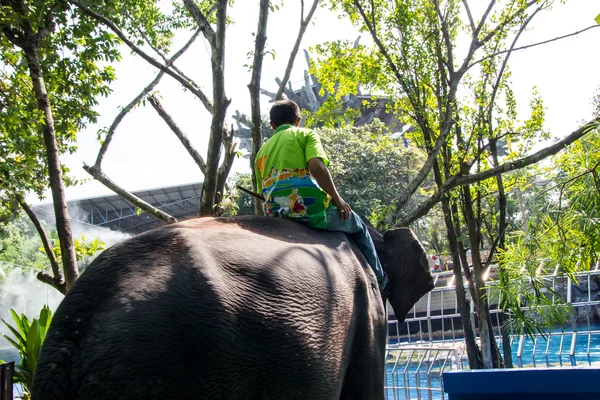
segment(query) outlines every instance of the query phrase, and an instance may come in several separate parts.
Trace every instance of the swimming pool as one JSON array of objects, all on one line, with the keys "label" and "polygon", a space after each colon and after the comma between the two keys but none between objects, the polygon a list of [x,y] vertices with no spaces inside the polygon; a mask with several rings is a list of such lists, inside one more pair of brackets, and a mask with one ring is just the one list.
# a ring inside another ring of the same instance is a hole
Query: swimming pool
[{"label": "swimming pool", "polygon": [[[399,346],[391,340],[386,363],[386,387],[387,399],[443,399],[441,376],[444,371],[469,367],[463,341],[460,339],[452,341],[443,341],[403,343]],[[578,366],[600,366],[600,323],[578,326],[574,346],[572,346],[574,338],[573,332],[559,329],[553,329],[546,338],[538,336],[533,339],[526,337],[514,336],[511,345],[514,366],[524,368],[569,366],[573,363]]]}]

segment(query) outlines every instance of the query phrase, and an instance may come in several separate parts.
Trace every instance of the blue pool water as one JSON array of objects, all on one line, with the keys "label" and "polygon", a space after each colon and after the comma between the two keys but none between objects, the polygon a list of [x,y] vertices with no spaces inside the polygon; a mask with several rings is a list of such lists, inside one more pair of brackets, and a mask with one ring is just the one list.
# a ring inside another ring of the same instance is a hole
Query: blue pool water
[{"label": "blue pool water", "polygon": [[[444,368],[443,359],[434,362],[424,361],[421,365],[417,374],[419,356],[415,354],[414,361],[407,366],[406,362],[400,364],[394,372],[394,364],[387,364],[387,399],[412,399],[423,398],[429,398],[427,387],[438,389],[431,391],[433,399],[444,399],[441,389],[441,376],[442,370],[449,370],[456,367],[456,361],[448,360]],[[557,367],[571,365],[570,352],[573,336],[569,331],[566,335],[558,335],[563,331],[556,329],[545,339],[540,337],[535,341],[525,337],[521,359],[523,368],[538,367]],[[575,361],[577,366],[600,366],[600,332],[593,334],[587,334],[588,329],[587,325],[579,328],[575,346]],[[516,338],[513,342],[511,348],[514,366],[518,368],[518,361],[517,357],[520,339]],[[590,326],[589,331],[600,331],[600,322]],[[461,367],[468,368],[466,353]],[[430,370],[428,385],[427,378],[427,370]],[[441,347],[442,341],[434,343]],[[405,386],[412,388],[405,390]]]}]

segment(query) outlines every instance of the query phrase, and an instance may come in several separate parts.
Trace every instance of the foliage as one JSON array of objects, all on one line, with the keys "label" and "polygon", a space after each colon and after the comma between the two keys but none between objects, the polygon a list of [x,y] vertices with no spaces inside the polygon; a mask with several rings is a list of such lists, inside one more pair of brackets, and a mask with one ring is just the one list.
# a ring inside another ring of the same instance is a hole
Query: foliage
[{"label": "foliage", "polygon": [[254,215],[254,201],[252,196],[238,189],[237,186],[240,186],[251,191],[252,185],[252,181],[251,174],[247,173],[237,173],[229,179],[230,190],[224,201],[221,203],[222,211],[220,214],[223,216],[246,215]]},{"label": "foliage", "polygon": [[14,375],[15,383],[21,383],[25,391],[25,398],[29,398],[29,390],[32,385],[41,348],[52,319],[52,311],[45,305],[42,309],[38,319],[34,319],[30,322],[28,318],[23,314],[19,315],[11,308],[11,312],[15,325],[13,326],[2,320],[12,334],[12,337],[6,334],[1,334],[8,342],[18,350],[21,357],[21,362],[16,366]]},{"label": "foliage", "polygon": [[[105,249],[105,243],[97,239],[87,239],[82,233],[80,239],[74,239],[75,251],[79,269],[85,268],[97,254]],[[56,232],[52,232],[51,239],[54,243],[52,249],[59,263],[61,262],[61,251],[58,238]],[[39,248],[39,252],[44,252],[44,248]]]},{"label": "foliage", "polygon": [[[593,269],[600,258],[600,157],[596,150],[600,144],[600,133],[597,128],[596,131],[570,146],[567,151],[556,158],[552,167],[553,174],[548,178],[552,182],[543,194],[550,194],[552,199],[546,208],[537,209],[532,216],[534,220],[528,224],[525,230],[516,232],[505,256],[512,260],[519,253],[533,259],[537,266],[538,274],[552,272],[559,264],[563,272],[570,274],[578,271]],[[524,248],[523,242],[530,243]]]},{"label": "foliage", "polygon": [[[49,268],[49,263],[37,232],[30,221],[23,216],[15,221],[0,226],[0,262],[5,262],[15,267],[19,267],[32,268],[38,270]],[[79,269],[82,270],[90,263],[97,254],[105,249],[105,243],[97,239],[87,239],[82,233],[80,239],[74,239],[75,251]],[[59,263],[61,262],[61,252],[56,231],[49,231],[48,234],[52,249]]]},{"label": "foliage", "polygon": [[43,252],[39,250],[41,245],[41,241],[31,222],[24,218],[20,218],[10,223],[0,226],[0,262],[6,262],[15,266],[24,267],[44,268],[49,265],[48,260]]},{"label": "foliage", "polygon": [[[23,29],[29,25],[34,32],[42,30],[47,22],[45,16],[52,15],[55,28],[41,41],[39,54],[45,85],[51,99],[59,153],[72,153],[76,148],[74,144],[77,132],[89,123],[94,123],[99,115],[93,110],[99,96],[105,96],[110,92],[109,85],[115,78],[114,69],[108,63],[118,61],[120,56],[116,48],[118,41],[114,35],[100,29],[89,18],[61,2],[37,1],[28,2],[24,16],[8,5],[0,5],[0,24],[7,31],[13,29]],[[0,216],[10,216],[16,208],[15,197],[33,191],[41,197],[49,184],[46,169],[46,156],[44,142],[41,133],[44,123],[43,112],[38,108],[30,77],[29,65],[23,51],[11,42],[6,35],[0,35],[0,208]],[[65,185],[77,183],[65,174]],[[68,171],[63,165],[63,174]]]},{"label": "foliage", "polygon": [[372,124],[359,127],[345,127],[336,129],[322,128],[317,130],[331,162],[330,171],[341,195],[353,207],[354,211],[370,220],[375,226],[386,228],[389,222],[385,220],[385,212],[399,192],[416,172],[416,167],[423,163],[424,155],[417,149],[413,148],[405,149],[401,136],[395,139],[384,124],[377,120]]}]

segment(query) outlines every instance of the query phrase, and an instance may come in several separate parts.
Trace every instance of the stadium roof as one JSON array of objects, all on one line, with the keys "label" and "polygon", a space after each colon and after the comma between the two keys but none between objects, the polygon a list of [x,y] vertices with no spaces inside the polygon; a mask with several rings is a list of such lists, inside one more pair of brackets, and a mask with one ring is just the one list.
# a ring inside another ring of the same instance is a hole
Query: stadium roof
[{"label": "stadium roof", "polygon": [[[72,224],[94,225],[131,234],[136,234],[164,224],[162,222],[151,217],[144,212],[138,214],[135,206],[116,195],[107,195],[75,200],[67,202],[68,211],[71,218]],[[133,194],[155,207],[178,219],[184,219],[199,215],[202,182],[136,191]],[[39,219],[54,223],[54,213],[52,204],[48,203],[32,207]]]}]

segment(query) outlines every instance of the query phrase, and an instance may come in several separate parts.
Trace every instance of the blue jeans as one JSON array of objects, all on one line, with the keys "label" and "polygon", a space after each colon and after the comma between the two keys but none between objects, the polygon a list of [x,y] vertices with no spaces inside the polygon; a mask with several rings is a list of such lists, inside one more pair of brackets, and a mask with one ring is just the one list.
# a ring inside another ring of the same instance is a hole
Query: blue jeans
[{"label": "blue jeans", "polygon": [[354,211],[351,211],[349,218],[345,220],[341,218],[338,208],[334,206],[328,208],[327,213],[327,223],[326,230],[343,232],[349,236],[356,244],[373,270],[377,278],[381,290],[385,287],[387,277],[383,270],[373,242],[366,225]]}]

